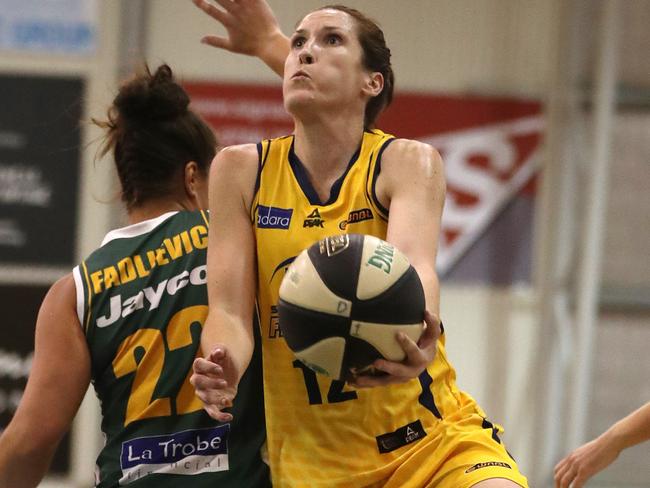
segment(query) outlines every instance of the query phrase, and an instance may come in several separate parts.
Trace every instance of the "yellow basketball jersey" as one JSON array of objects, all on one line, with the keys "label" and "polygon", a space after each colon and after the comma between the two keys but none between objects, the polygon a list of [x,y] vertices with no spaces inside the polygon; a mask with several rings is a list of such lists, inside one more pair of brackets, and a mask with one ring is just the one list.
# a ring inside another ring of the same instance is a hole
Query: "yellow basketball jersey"
[{"label": "yellow basketball jersey", "polygon": [[251,208],[257,242],[258,274],[257,302],[263,345],[263,362],[268,446],[274,487],[361,487],[389,478],[404,461],[413,456],[426,444],[439,441],[441,420],[464,412],[483,415],[472,399],[456,388],[454,371],[447,361],[444,349],[444,337],[439,341],[436,359],[420,377],[403,384],[356,390],[342,382],[314,373],[297,360],[283,339],[279,330],[277,308],[279,288],[287,267],[302,250],[326,236],[343,233],[360,233],[386,238],[388,211],[376,199],[374,184],[380,169],[382,152],[394,138],[376,130],[364,134],[361,146],[350,162],[345,174],[334,184],[329,201],[322,203],[308,180],[305,169],[293,151],[293,136],[264,141],[258,145],[260,168],[256,194]]}]

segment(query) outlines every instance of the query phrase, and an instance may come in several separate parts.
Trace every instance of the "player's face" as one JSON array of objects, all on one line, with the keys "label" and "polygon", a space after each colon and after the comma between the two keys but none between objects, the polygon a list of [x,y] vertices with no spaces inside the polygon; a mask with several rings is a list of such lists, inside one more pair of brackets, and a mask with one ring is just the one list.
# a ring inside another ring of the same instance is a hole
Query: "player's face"
[{"label": "player's face", "polygon": [[369,76],[362,64],[362,49],[356,33],[354,19],[344,12],[331,9],[326,9],[310,13],[299,24],[291,39],[291,51],[285,63],[283,90],[285,106],[291,114],[298,117],[307,116],[315,111],[347,109],[364,111],[367,99],[362,90]]}]

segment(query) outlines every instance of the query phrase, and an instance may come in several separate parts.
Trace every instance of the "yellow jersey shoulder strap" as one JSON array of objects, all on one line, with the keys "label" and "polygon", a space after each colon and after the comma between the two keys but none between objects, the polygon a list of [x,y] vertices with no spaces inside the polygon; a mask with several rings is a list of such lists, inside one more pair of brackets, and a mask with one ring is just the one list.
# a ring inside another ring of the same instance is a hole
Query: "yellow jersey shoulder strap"
[{"label": "yellow jersey shoulder strap", "polygon": [[267,161],[271,148],[272,141],[276,141],[279,139],[266,139],[257,143],[258,161],[258,169],[255,184],[252,202],[250,208],[250,218],[254,223],[256,209],[258,204],[260,187],[261,181],[262,171]]}]

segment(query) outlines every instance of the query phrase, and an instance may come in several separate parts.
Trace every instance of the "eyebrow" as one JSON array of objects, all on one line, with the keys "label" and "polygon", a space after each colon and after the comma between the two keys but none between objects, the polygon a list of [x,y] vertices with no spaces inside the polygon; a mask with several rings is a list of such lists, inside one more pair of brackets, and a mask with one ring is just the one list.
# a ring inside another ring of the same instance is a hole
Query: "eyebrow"
[{"label": "eyebrow", "polygon": [[[341,30],[343,29],[339,26],[325,26],[321,29],[327,31]],[[294,35],[297,34],[304,34],[308,32],[308,30],[306,29],[299,29],[294,31]]]}]

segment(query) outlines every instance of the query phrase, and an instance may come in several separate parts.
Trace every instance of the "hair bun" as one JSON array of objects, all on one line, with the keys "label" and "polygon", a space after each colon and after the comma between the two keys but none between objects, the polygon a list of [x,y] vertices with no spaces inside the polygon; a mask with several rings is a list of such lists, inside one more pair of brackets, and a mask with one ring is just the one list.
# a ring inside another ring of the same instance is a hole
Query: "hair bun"
[{"label": "hair bun", "polygon": [[114,102],[114,106],[118,109],[120,114],[125,118],[140,122],[168,120],[183,115],[187,112],[190,100],[183,88],[174,81],[170,66],[163,64],[152,74],[147,66],[145,76],[140,76],[122,86]]}]

